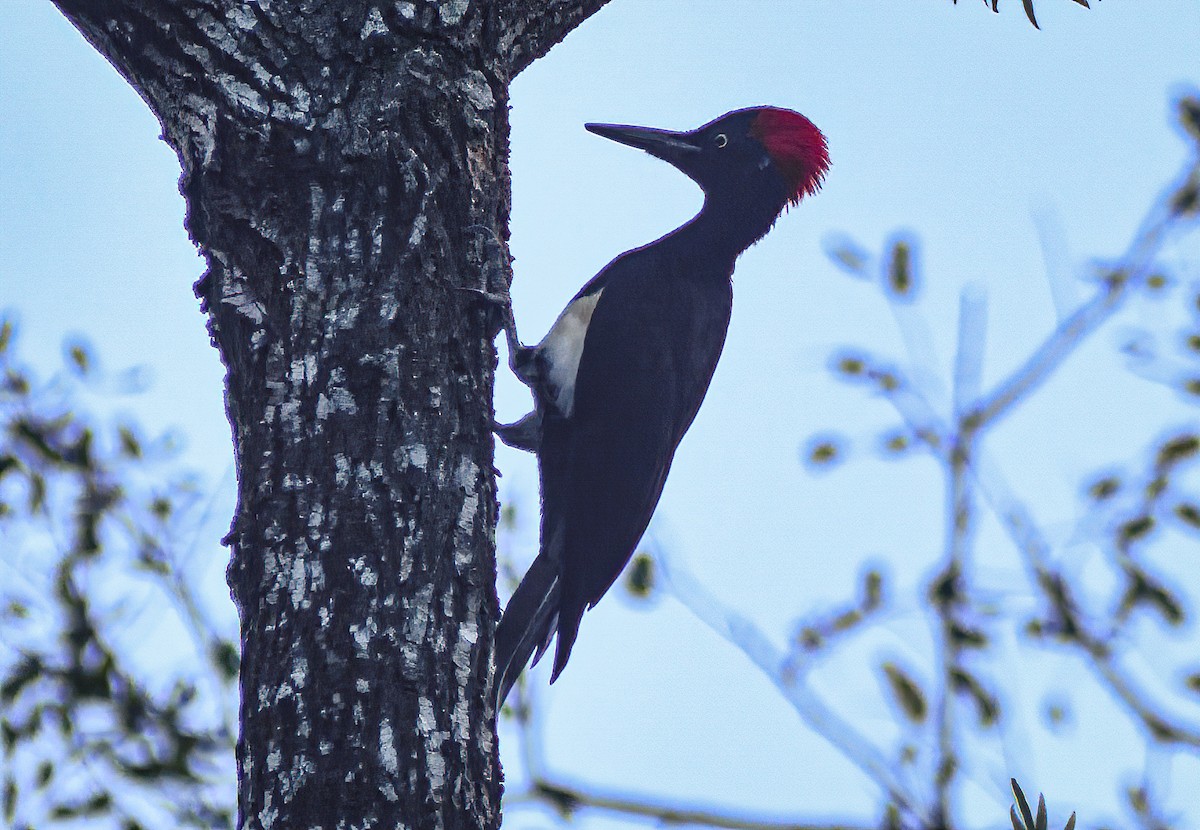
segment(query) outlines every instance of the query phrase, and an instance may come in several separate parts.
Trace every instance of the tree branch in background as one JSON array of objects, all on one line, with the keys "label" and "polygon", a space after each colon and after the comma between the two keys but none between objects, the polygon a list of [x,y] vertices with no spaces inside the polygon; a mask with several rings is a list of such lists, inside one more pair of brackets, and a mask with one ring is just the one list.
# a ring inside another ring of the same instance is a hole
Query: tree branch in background
[{"label": "tree branch in background", "polygon": [[[1079,605],[1069,579],[1051,562],[1051,546],[1020,499],[1014,496],[982,446],[988,431],[1017,409],[1135,293],[1150,284],[1162,247],[1193,223],[1199,202],[1200,154],[1190,160],[1178,180],[1157,200],[1122,260],[1105,270],[1098,292],[1060,324],[1018,369],[988,393],[980,394],[985,306],[970,288],[963,294],[952,388],[952,413],[941,416],[905,371],[862,353],[844,353],[833,361],[839,375],[864,384],[886,398],[902,416],[906,429],[941,461],[947,486],[945,562],[929,588],[941,666],[937,705],[933,802],[926,806],[892,781],[880,754],[810,693],[780,682],[780,658],[766,636],[744,618],[721,609],[718,602],[678,573],[666,582],[686,607],[743,651],[782,691],[808,724],[863,770],[922,827],[955,827],[952,799],[954,779],[962,764],[956,732],[958,713],[953,701],[959,694],[973,702],[982,726],[999,719],[998,699],[966,664],[967,654],[985,649],[989,638],[970,620],[977,603],[970,578],[976,489],[1012,539],[1050,613],[1028,631],[1073,646],[1082,654],[1098,680],[1157,744],[1194,750],[1200,747],[1200,729],[1181,716],[1168,714],[1164,703],[1122,666],[1112,634],[1104,633]],[[1180,462],[1200,452],[1200,439],[1186,434],[1160,447],[1147,499],[1117,534],[1115,545],[1118,565],[1132,583],[1121,606],[1126,610],[1139,603],[1151,605],[1171,620],[1178,605],[1134,563],[1128,547],[1149,529],[1147,517],[1166,493],[1167,474]],[[895,241],[886,267],[885,294],[893,305],[908,304],[919,275],[913,271],[910,241]],[[840,243],[831,255],[841,266],[862,276],[867,260],[861,249]],[[893,667],[888,676],[898,694],[921,695],[920,690]],[[919,352],[919,340],[908,331],[904,339],[911,355]],[[1185,119],[1200,107],[1189,99],[1180,103]],[[910,312],[896,313],[902,327],[914,325]]]},{"label": "tree branch in background", "polygon": [[[13,323],[0,320],[0,489],[0,600],[4,605],[0,651],[0,729],[4,739],[4,825],[19,828],[75,820],[116,821],[126,828],[165,826],[229,827],[233,818],[232,766],[236,713],[233,703],[237,664],[236,644],[216,631],[184,574],[194,561],[173,543],[206,521],[188,474],[176,468],[163,441],[147,444],[130,424],[110,424],[91,413],[83,403],[84,390],[107,385],[89,349],[78,343],[68,349],[68,369],[48,382],[41,381],[17,359]],[[171,673],[148,679],[138,668],[138,651],[167,644],[180,659]],[[174,598],[178,612],[172,616],[168,597]]]}]

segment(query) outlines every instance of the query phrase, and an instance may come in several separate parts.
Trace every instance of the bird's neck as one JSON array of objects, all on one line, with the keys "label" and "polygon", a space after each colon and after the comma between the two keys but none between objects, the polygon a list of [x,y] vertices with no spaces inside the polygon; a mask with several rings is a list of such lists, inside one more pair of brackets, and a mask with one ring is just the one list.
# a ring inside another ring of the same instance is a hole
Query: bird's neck
[{"label": "bird's neck", "polygon": [[726,262],[731,266],[738,256],[768,232],[781,212],[782,205],[758,200],[708,197],[701,210],[693,219],[678,230],[677,234],[685,244],[685,249],[707,259]]}]

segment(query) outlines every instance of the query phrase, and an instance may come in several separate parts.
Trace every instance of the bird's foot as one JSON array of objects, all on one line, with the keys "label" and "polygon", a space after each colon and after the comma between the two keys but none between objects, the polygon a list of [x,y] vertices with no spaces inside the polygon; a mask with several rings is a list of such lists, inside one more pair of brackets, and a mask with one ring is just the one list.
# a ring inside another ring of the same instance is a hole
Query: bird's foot
[{"label": "bird's foot", "polygon": [[513,424],[495,424],[493,430],[503,443],[516,449],[537,453],[540,447],[542,419],[540,414],[536,409]]},{"label": "bird's foot", "polygon": [[516,328],[509,297],[475,288],[459,286],[459,290],[473,294],[481,300],[494,306],[500,311],[509,354],[509,366],[512,371],[526,386],[533,387],[537,385],[539,378],[538,364],[535,359],[536,347],[527,346],[521,343]]},{"label": "bird's foot", "polygon": [[476,224],[468,226],[467,230],[475,232],[473,237],[477,242],[476,255],[480,262],[483,286],[479,288],[460,286],[460,290],[470,293],[499,311],[510,354],[510,366],[518,353],[527,348],[522,345],[517,333],[509,288],[512,272],[510,256],[507,247],[492,228]]}]

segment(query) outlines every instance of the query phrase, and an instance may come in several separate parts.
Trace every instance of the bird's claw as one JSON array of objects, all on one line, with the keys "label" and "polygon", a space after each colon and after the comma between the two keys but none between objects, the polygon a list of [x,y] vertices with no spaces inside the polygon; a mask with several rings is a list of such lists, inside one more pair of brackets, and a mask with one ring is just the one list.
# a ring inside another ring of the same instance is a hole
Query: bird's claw
[{"label": "bird's claw", "polygon": [[540,447],[541,435],[541,414],[535,410],[513,424],[495,424],[493,430],[503,443],[516,449],[537,453]]}]

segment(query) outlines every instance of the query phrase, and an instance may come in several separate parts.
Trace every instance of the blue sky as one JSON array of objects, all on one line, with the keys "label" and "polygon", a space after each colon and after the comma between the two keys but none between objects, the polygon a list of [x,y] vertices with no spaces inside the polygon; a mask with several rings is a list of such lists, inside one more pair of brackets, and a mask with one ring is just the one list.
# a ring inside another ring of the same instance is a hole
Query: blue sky
[{"label": "blue sky", "polygon": [[[995,16],[981,3],[762,2],[737,5],[699,0],[615,0],[515,81],[512,99],[514,301],[522,338],[536,342],[579,286],[614,256],[674,228],[699,208],[699,191],[665,164],[584,132],[586,120],[691,128],[735,107],[769,103],[803,111],[828,134],[833,165],[822,192],[789,212],[737,266],[733,325],[709,397],[679,453],[650,535],[653,542],[724,603],[742,610],[782,644],[795,618],[850,597],[865,562],[881,563],[895,579],[896,608],[885,629],[819,670],[813,685],[890,753],[897,735],[871,663],[897,656],[931,673],[928,628],[919,612],[923,585],[942,553],[942,481],[933,461],[882,462],[871,452],[877,435],[897,420],[887,404],[829,378],[828,355],[854,344],[903,362],[907,352],[896,321],[875,287],[842,274],[822,253],[823,241],[844,232],[875,252],[899,230],[919,237],[923,281],[917,312],[927,321],[929,369],[946,378],[953,360],[960,291],[971,283],[988,298],[984,388],[1010,372],[1056,324],[1056,303],[1086,299],[1088,262],[1120,255],[1157,191],[1182,164],[1187,148],[1171,121],[1170,102],[1181,89],[1200,84],[1200,8],[1187,0],[1094,3],[1090,12],[1067,0],[1039,0],[1037,32],[1011,0]],[[187,437],[186,459],[216,484],[229,470],[229,431],[222,412],[220,367],[190,287],[203,268],[182,228],[177,163],[144,103],[45,1],[11,0],[0,7],[0,307],[19,312],[24,354],[49,368],[65,335],[84,333],[113,369],[144,364],[153,380],[149,393],[116,404],[151,430],[175,428]],[[548,763],[570,779],[767,812],[870,816],[876,793],[851,765],[807,731],[745,659],[668,597],[645,608],[614,596],[586,617],[570,669],[542,698]],[[1095,552],[1078,539],[1080,482],[1099,467],[1132,462],[1163,428],[1196,423],[1196,413],[1170,387],[1127,372],[1115,349],[1123,333],[1144,326],[1169,336],[1184,324],[1176,302],[1134,302],[990,439],[988,448],[1071,566],[1090,575]],[[1043,741],[1034,716],[1012,725],[1037,751],[985,746],[962,808],[1003,824],[1003,787],[1011,770],[1053,794],[1052,805],[1085,804],[1119,815],[1114,792],[1142,767],[1139,747],[1102,697],[1073,684],[1079,664],[1054,654],[1036,658],[1049,686],[1076,694],[1082,711],[1071,735]],[[516,556],[531,557],[536,533],[536,472],[529,458],[501,449],[502,494],[521,506],[520,530],[505,542]],[[993,521],[980,530],[979,578],[1007,602],[1030,602],[1015,554]],[[856,452],[844,467],[815,476],[799,461],[808,436],[836,430]],[[1175,761],[1171,803],[1200,825],[1200,808],[1179,794],[1200,789],[1200,762]],[[1200,243],[1195,235],[1167,252],[1185,284],[1200,280]],[[529,397],[512,378],[503,378],[495,404],[502,419],[521,415]],[[211,566],[196,569],[220,603],[224,557],[214,539]],[[1010,694],[1033,707],[1045,689],[1029,682]],[[514,826],[547,826],[537,813],[513,814]]]}]

